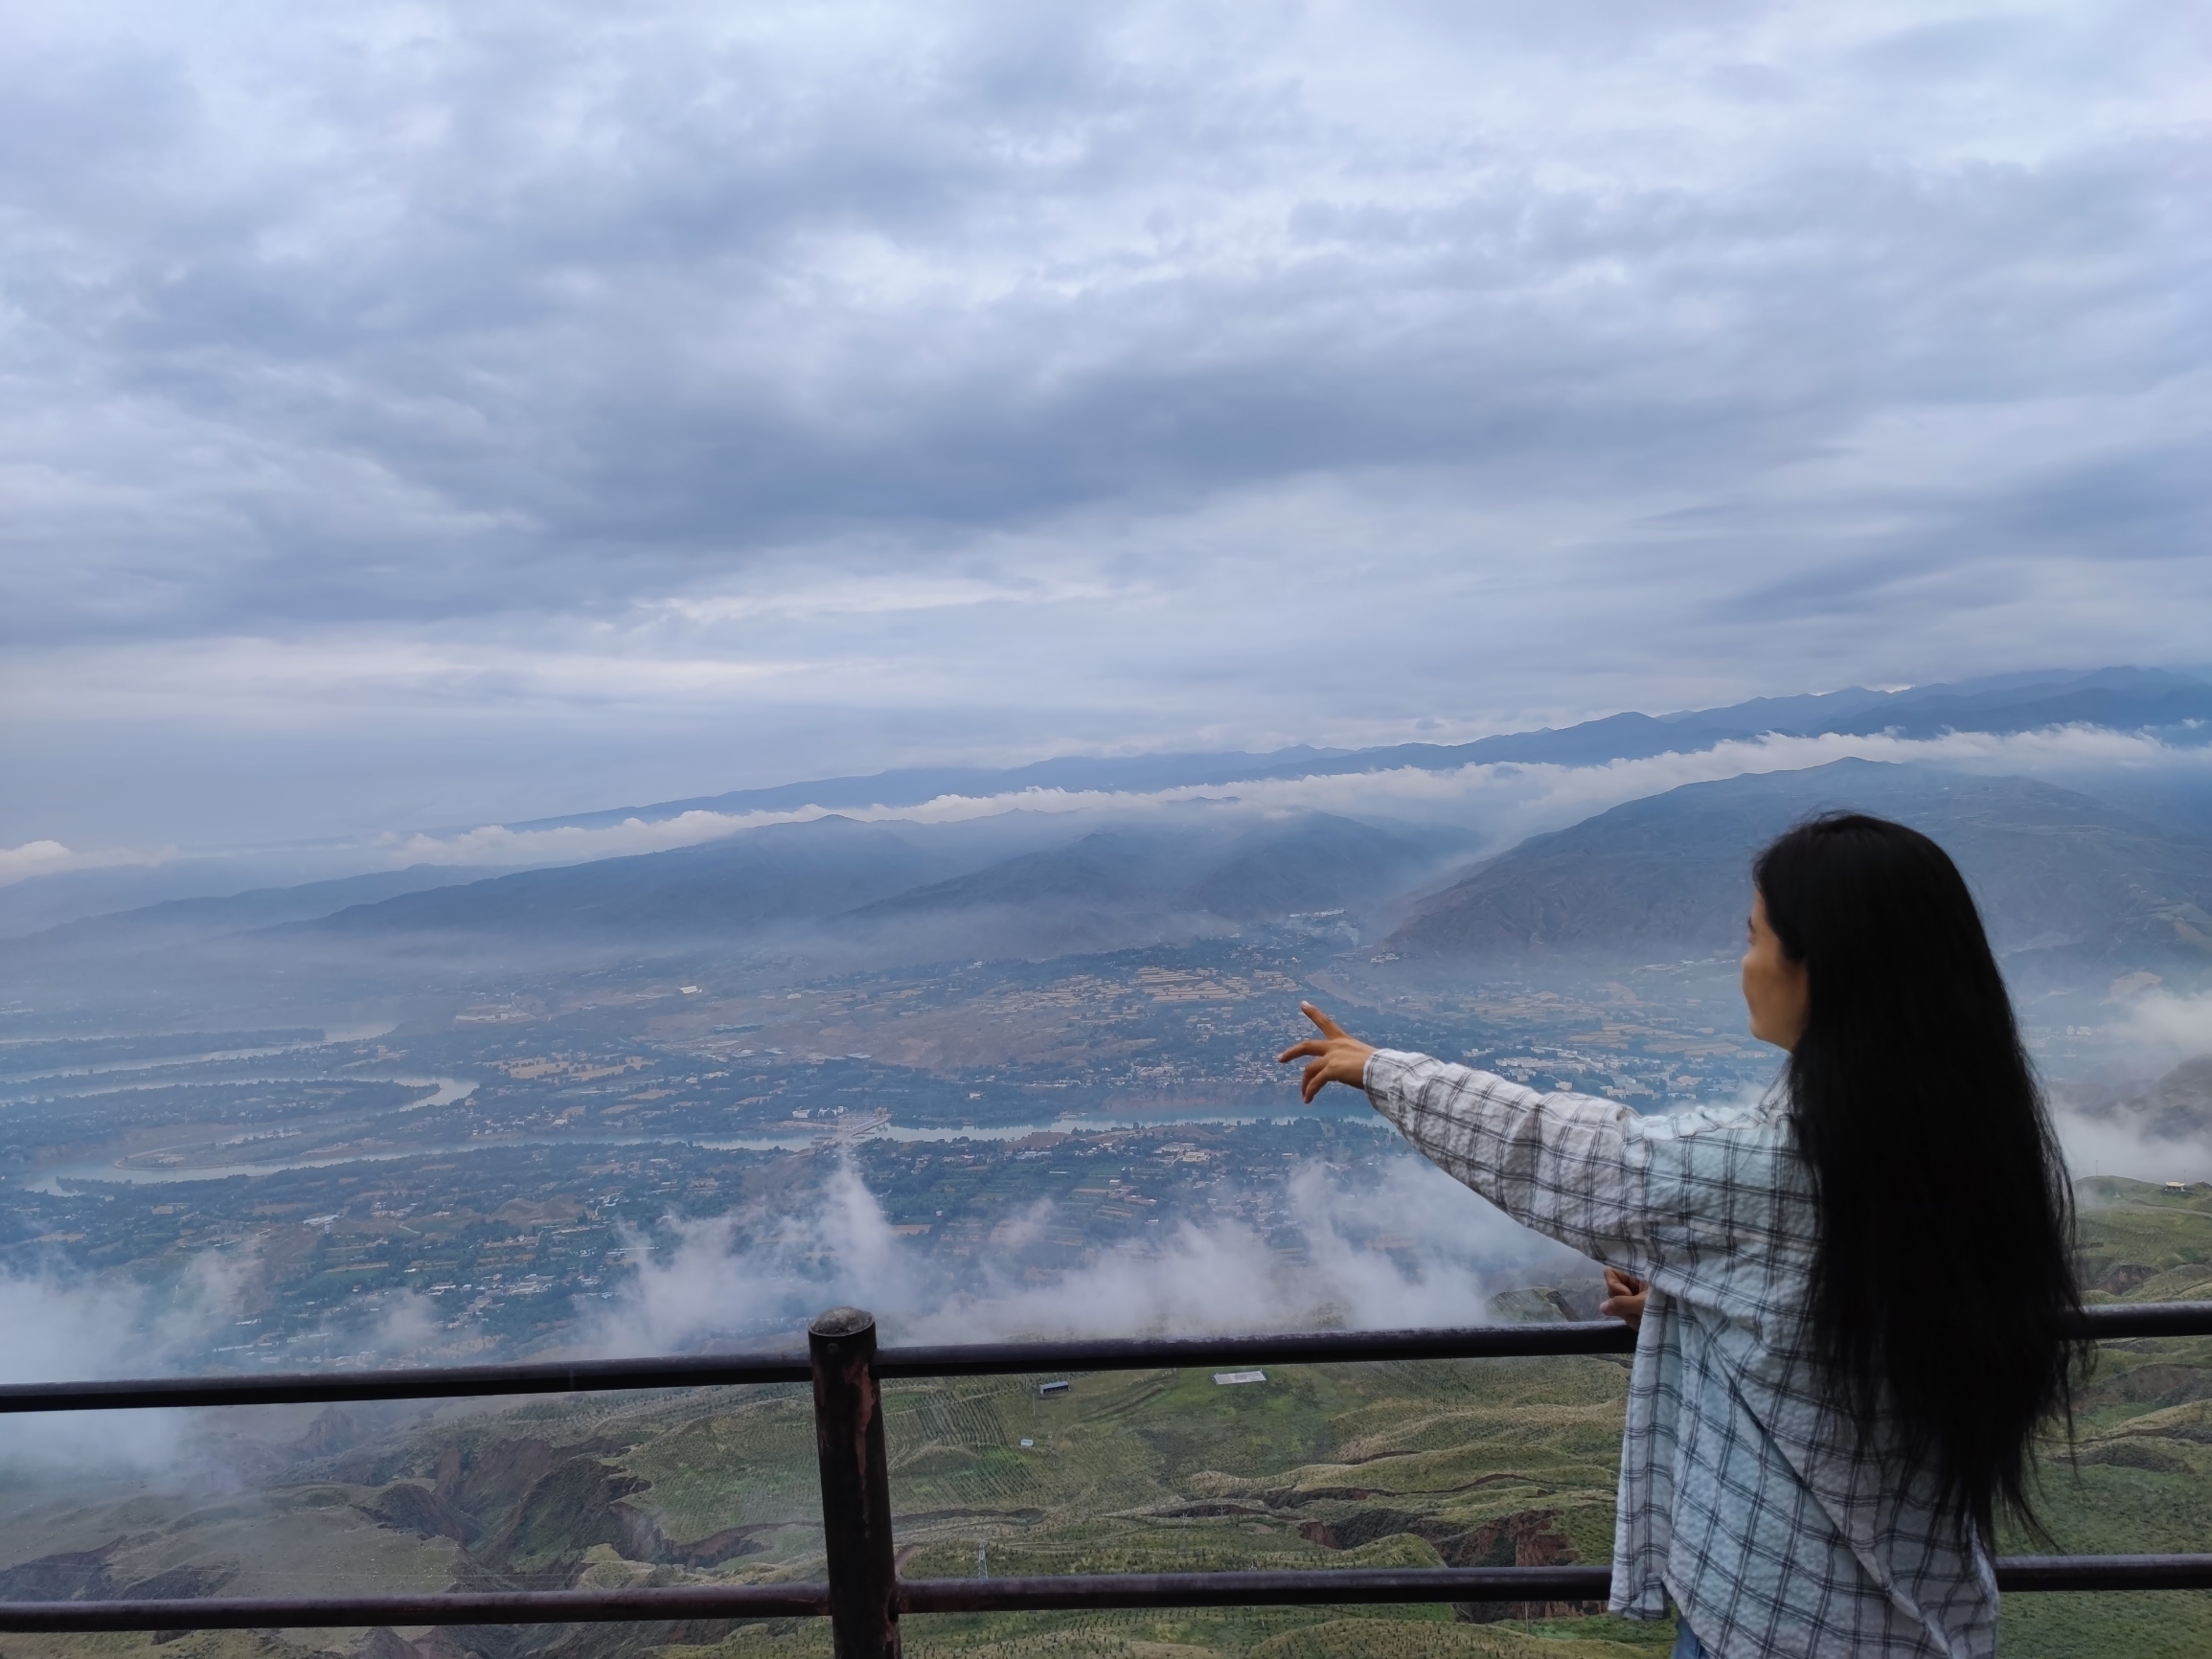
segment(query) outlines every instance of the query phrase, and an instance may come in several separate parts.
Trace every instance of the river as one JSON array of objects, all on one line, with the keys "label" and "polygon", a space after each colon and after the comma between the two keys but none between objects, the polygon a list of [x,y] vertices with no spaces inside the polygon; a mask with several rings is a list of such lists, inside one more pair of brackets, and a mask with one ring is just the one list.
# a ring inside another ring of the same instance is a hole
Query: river
[{"label": "river", "polygon": [[[992,1126],[900,1125],[881,1115],[844,1126],[832,1121],[801,1133],[729,1136],[666,1135],[613,1136],[558,1132],[438,1143],[378,1150],[225,1164],[149,1166],[90,1160],[51,1168],[23,1185],[29,1191],[64,1196],[59,1182],[154,1185],[266,1175],[284,1171],[540,1146],[626,1148],[679,1145],[710,1150],[802,1151],[824,1146],[882,1139],[900,1143],[1009,1142],[1040,1132],[1073,1133],[1193,1125],[1267,1123],[1286,1125],[1306,1118],[1368,1118],[1365,1110],[1311,1110],[1288,1115],[1260,1111],[1142,1119],[1064,1115],[1042,1121]],[[447,1103],[466,1098],[478,1085],[467,1079],[399,1078],[385,1079],[417,1085],[435,1083],[440,1092],[406,1109]]]}]

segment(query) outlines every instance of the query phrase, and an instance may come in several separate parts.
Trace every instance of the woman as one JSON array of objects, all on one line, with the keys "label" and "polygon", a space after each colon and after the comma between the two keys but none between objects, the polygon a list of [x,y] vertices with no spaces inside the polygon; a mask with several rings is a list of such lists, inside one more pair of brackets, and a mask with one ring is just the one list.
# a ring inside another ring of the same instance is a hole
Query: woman
[{"label": "woman", "polygon": [[2000,1511],[2028,1519],[2034,1435],[2050,1420],[2069,1421],[2075,1313],[2069,1197],[2060,1158],[2005,989],[1968,888],[1942,849],[1911,829],[1859,814],[1834,814],[1790,830],[1758,856],[1742,980],[1752,1034],[1790,1052],[1785,1085],[1755,1108],[1699,1108],[1653,1118],[1574,1093],[1541,1095],[1492,1075],[1359,1042],[1305,1004],[1321,1034],[1280,1057],[1305,1059],[1304,1098],[1334,1081],[1358,1086],[1423,1153],[1509,1214],[1613,1269],[1616,1312],[1647,1284],[1626,1417],[1611,1609],[1630,1618],[1662,1618],[1670,1596],[1683,1619],[1677,1655],[1980,1655],[1994,1650],[1997,1598],[1988,1548]]}]

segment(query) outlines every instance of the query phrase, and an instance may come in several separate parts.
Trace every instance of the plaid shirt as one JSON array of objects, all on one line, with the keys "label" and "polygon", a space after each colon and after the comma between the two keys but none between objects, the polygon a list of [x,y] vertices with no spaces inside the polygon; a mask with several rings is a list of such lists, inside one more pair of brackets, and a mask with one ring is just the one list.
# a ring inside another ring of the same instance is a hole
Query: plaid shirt
[{"label": "plaid shirt", "polygon": [[1722,1659],[1772,1655],[1979,1656],[1994,1652],[1997,1593],[1989,1557],[1977,1541],[1968,1549],[1930,1508],[1924,1475],[1905,1476],[1822,1407],[1803,1317],[1816,1223],[1808,1172],[1780,1102],[1643,1117],[1617,1103],[1569,1093],[1540,1094],[1494,1076],[1405,1052],[1378,1051],[1363,1079],[1372,1102],[1429,1159],[1522,1223],[1651,1284],[1630,1377],[1618,1498],[1611,1610],[1631,1618],[1663,1618],[1670,1594],[1707,1650]]}]

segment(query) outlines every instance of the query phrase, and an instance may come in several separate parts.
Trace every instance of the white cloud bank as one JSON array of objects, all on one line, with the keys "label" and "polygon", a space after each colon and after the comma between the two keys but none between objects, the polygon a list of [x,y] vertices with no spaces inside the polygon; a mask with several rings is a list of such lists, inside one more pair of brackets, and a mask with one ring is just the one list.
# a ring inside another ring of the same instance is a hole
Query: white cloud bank
[{"label": "white cloud bank", "polygon": [[2145,1062],[2165,1065],[2212,1051],[2212,992],[2177,993],[2157,985],[2131,991],[2123,987],[2115,992],[2122,1011],[2111,1026],[2112,1034]]},{"label": "white cloud bank", "polygon": [[577,862],[697,845],[753,829],[838,815],[872,822],[953,823],[1017,810],[1049,814],[1141,810],[1229,797],[1259,807],[1451,818],[1482,828],[1501,845],[1631,800],[1686,784],[1749,774],[1804,769],[1852,758],[1893,762],[1937,762],[1968,769],[2029,774],[2100,767],[2212,770],[2212,748],[2177,748],[2144,736],[2087,726],[2066,726],[2013,736],[1960,732],[1930,739],[1836,734],[1723,741],[1710,748],[1591,765],[1479,763],[1444,771],[1410,768],[1184,786],[1146,792],[1030,788],[985,796],[944,795],[919,805],[828,808],[811,805],[787,810],[726,813],[696,809],[657,821],[633,816],[613,825],[516,830],[495,824],[447,835],[422,833],[386,838],[377,856],[391,868],[419,863],[513,866]]},{"label": "white cloud bank", "polygon": [[[970,1278],[955,1273],[961,1263],[896,1232],[855,1171],[840,1166],[806,1204],[681,1225],[679,1247],[664,1261],[644,1260],[625,1292],[593,1325],[592,1346],[614,1354],[663,1352],[792,1329],[830,1306],[866,1307],[893,1341],[1257,1332],[1335,1327],[1370,1329],[1494,1323],[1490,1293],[1544,1275],[1589,1274],[1579,1258],[1519,1227],[1429,1165],[1393,1159],[1373,1185],[1355,1186],[1316,1165],[1297,1170],[1285,1187],[1285,1217],[1305,1239],[1305,1261],[1290,1263],[1251,1224],[1232,1218],[1161,1228],[1158,1239],[1100,1253],[1074,1269],[1032,1275],[1033,1249],[1061,1226],[1045,1200],[1000,1225]],[[1372,1248],[1376,1232],[1387,1233],[1394,1252]]]},{"label": "white cloud bank", "polygon": [[[1479,763],[1443,771],[1413,768],[1294,777],[1141,791],[1029,788],[977,796],[947,794],[918,804],[725,812],[696,809],[656,820],[634,815],[612,824],[519,829],[493,823],[456,832],[391,832],[362,843],[324,845],[295,880],[419,864],[512,868],[577,863],[699,845],[755,829],[839,815],[869,822],[955,823],[1019,811],[1050,815],[1143,811],[1228,797],[1256,807],[1382,814],[1448,820],[1478,829],[1496,848],[1637,798],[1693,783],[1817,766],[1847,758],[1897,762],[1933,762],[1974,771],[2057,776],[2073,782],[2092,771],[2212,773],[2212,746],[2176,747],[2140,734],[2075,724],[2011,736],[1965,732],[1930,739],[1838,734],[1727,740],[1708,748],[1596,764]],[[45,838],[0,850],[0,889],[33,877],[98,869],[150,868],[179,861],[176,846],[80,848]],[[285,877],[257,868],[237,886],[280,884]]]},{"label": "white cloud bank", "polygon": [[[161,1293],[116,1281],[58,1276],[0,1276],[0,1382],[11,1383],[161,1375],[198,1355],[217,1330],[235,1321],[252,1260],[217,1250],[195,1256],[174,1288]],[[190,1413],[159,1411],[10,1415],[0,1420],[0,1466],[57,1470],[159,1467],[173,1463],[191,1431]]]},{"label": "white cloud bank", "polygon": [[2075,1180],[2100,1176],[2117,1176],[2148,1182],[2212,1180],[2212,1148],[2201,1137],[2169,1140],[2148,1136],[2132,1121],[2062,1110],[2053,1115],[2069,1172]]},{"label": "white cloud bank", "polygon": [[148,850],[115,848],[83,850],[72,848],[57,839],[38,839],[13,847],[0,847],[0,888],[33,877],[88,870],[123,867],[152,867],[171,860],[177,854],[174,848]]},{"label": "white cloud bank", "polygon": [[[194,1255],[174,1284],[155,1287],[119,1277],[55,1272],[0,1275],[0,1384],[187,1375],[242,1357],[231,1350],[254,1344],[259,1321],[247,1318],[259,1261],[254,1249],[216,1249]],[[195,1468],[195,1478],[223,1478],[239,1420],[202,1410],[128,1410],[0,1416],[0,1469],[72,1476]],[[377,1298],[344,1329],[328,1328],[293,1335],[285,1351],[288,1362],[356,1354],[358,1363],[411,1354],[438,1334],[434,1307],[422,1296],[402,1292]],[[245,1432],[288,1440],[313,1414],[313,1408],[283,1409],[275,1419],[262,1407],[244,1420]]]}]

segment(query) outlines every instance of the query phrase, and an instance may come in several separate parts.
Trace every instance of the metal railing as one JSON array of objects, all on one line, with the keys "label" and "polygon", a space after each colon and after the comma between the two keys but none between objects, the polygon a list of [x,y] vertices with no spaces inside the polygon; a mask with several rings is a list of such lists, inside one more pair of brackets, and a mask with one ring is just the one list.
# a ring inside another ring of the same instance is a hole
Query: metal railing
[{"label": "metal railing", "polygon": [[[0,1413],[389,1400],[807,1382],[812,1385],[828,1582],[446,1593],[429,1596],[0,1602],[0,1632],[183,1631],[197,1629],[722,1621],[828,1616],[838,1659],[897,1659],[902,1614],[1242,1605],[1602,1602],[1610,1592],[1609,1567],[1585,1565],[1126,1574],[954,1579],[903,1579],[897,1572],[879,1383],[890,1378],[1630,1352],[1635,1335],[1617,1321],[1249,1337],[878,1347],[873,1315],[840,1307],[812,1323],[808,1350],[690,1358],[0,1386]],[[1999,1588],[2012,1592],[2212,1589],[2210,1555],[2004,1557],[1995,1564]],[[2103,1306],[2087,1310],[2082,1335],[2099,1341],[2212,1334],[2212,1303]]]}]

